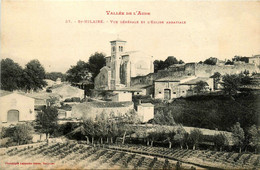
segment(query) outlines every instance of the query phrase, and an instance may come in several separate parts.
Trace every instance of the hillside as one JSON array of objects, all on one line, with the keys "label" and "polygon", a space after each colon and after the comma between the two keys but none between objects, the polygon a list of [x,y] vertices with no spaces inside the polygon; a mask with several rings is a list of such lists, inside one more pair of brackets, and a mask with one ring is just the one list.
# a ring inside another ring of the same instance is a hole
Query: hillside
[{"label": "hillside", "polygon": [[237,95],[233,97],[221,95],[207,95],[195,96],[184,98],[180,98],[176,100],[169,104],[157,104],[155,111],[155,113],[164,114],[167,112],[171,112],[172,116],[174,119],[175,123],[180,123],[186,126],[200,127],[203,128],[225,130],[230,130],[230,127],[234,125],[236,122],[240,122],[242,128],[246,128],[259,123],[260,111],[260,97],[259,92],[242,93]]}]

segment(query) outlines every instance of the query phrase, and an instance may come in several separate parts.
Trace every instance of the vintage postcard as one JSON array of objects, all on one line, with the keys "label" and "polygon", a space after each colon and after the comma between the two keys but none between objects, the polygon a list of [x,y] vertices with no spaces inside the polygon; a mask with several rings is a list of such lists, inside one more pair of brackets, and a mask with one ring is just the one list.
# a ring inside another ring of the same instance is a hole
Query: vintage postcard
[{"label": "vintage postcard", "polygon": [[1,0],[1,46],[0,127],[0,169],[260,169],[260,1],[137,1],[43,0]]}]

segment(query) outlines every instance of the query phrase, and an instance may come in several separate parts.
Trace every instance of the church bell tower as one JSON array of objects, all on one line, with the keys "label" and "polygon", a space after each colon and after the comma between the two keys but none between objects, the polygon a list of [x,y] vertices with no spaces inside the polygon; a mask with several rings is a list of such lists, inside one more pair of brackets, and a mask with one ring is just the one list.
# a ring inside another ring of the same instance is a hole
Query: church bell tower
[{"label": "church bell tower", "polygon": [[117,39],[118,40],[110,41],[111,45],[111,87],[112,89],[116,89],[116,87],[119,87],[120,83],[120,66],[122,53],[124,53],[125,49],[125,47],[126,41],[121,40]]}]

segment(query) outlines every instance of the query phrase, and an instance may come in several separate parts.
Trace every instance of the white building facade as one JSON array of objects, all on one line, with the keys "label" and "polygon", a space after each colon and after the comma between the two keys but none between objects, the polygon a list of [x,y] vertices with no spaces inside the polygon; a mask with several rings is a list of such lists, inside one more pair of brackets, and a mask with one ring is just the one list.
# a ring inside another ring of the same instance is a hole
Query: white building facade
[{"label": "white building facade", "polygon": [[26,121],[31,121],[35,120],[35,113],[34,109],[35,99],[33,98],[22,95],[16,93],[12,93],[0,97],[0,121],[3,123],[16,123]]}]

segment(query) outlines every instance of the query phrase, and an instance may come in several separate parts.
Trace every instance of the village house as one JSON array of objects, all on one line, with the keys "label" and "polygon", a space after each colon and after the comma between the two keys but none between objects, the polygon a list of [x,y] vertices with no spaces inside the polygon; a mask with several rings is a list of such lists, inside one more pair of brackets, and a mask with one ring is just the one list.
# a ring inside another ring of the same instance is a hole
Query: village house
[{"label": "village house", "polygon": [[260,66],[260,55],[254,55],[256,56],[248,57],[249,62],[248,60],[248,62],[251,64],[255,64],[256,66]]},{"label": "village house", "polygon": [[192,95],[197,94],[197,93],[194,89],[199,81],[203,81],[207,83],[207,85],[206,89],[210,90],[209,91],[213,90],[213,78],[203,77],[188,76],[178,77],[173,77],[169,76],[171,77],[167,77],[159,79],[154,81],[154,98],[157,99],[161,99],[170,100],[175,98],[184,97]]},{"label": "village house", "polygon": [[128,101],[132,101],[132,93],[128,91],[115,91],[113,92],[114,94],[113,98],[112,96],[112,101],[115,102],[121,102]]},{"label": "village house", "polygon": [[35,100],[34,98],[23,95],[17,93],[9,92],[1,90],[0,93],[0,113],[1,113],[0,117],[0,121],[3,123],[15,123],[27,121],[31,121],[35,120],[35,113],[34,108],[35,104]]}]

